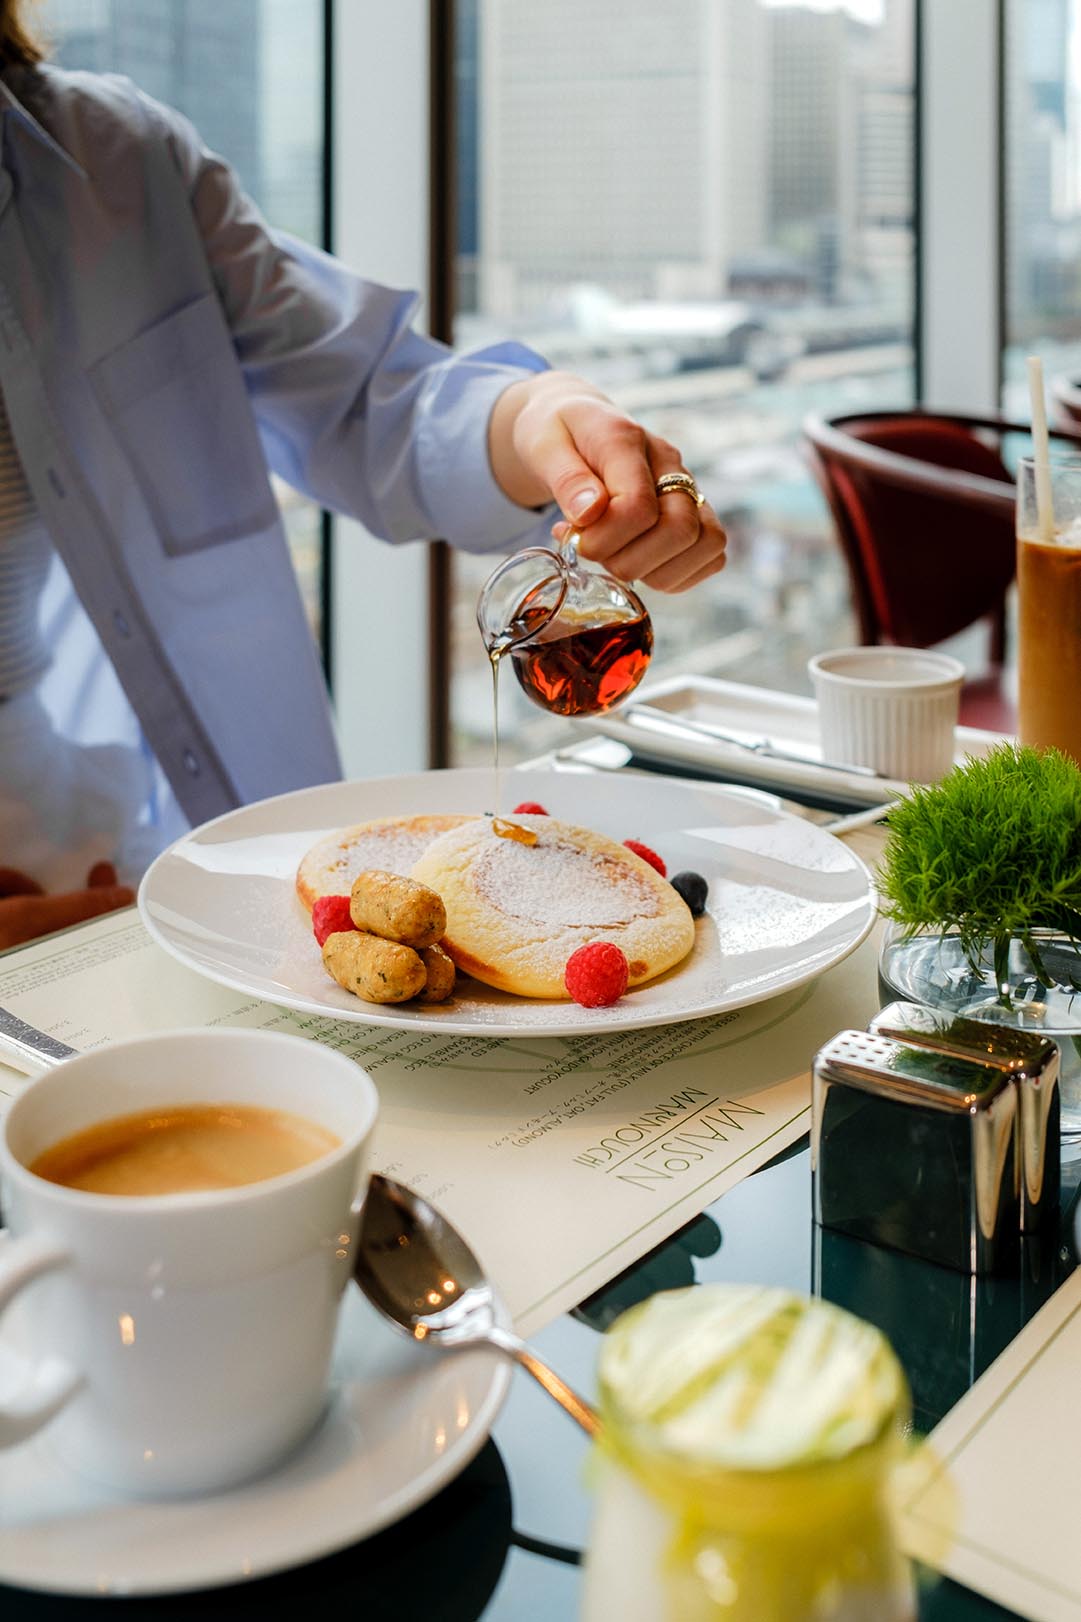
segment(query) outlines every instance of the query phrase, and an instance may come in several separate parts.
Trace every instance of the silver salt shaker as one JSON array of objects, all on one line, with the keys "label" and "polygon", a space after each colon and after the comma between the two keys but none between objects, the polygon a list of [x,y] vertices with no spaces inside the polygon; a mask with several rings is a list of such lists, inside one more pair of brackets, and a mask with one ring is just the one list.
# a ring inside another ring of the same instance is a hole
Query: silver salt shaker
[{"label": "silver salt shaker", "polygon": [[1019,1168],[1022,1233],[1037,1233],[1057,1224],[1060,1176],[1060,1051],[1056,1042],[1032,1032],[964,1017],[900,1000],[883,1008],[870,1024],[869,1030],[904,1043],[949,1057],[972,1059],[1005,1071],[1018,1093]]},{"label": "silver salt shaker", "polygon": [[844,1031],[820,1049],[813,1066],[812,1174],[815,1221],[820,1224],[969,1273],[1011,1270],[1017,1263],[1022,1232],[1034,1232],[1058,1217],[1058,1049],[1046,1039],[898,1002],[881,1011],[869,1031]]}]

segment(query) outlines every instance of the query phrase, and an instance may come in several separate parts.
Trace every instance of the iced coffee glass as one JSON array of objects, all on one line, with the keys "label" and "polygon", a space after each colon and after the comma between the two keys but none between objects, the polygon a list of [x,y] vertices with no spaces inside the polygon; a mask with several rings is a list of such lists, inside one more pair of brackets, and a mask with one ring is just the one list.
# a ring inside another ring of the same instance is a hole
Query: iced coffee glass
[{"label": "iced coffee glass", "polygon": [[1050,462],[1050,490],[1053,521],[1048,528],[1042,525],[1037,500],[1036,463],[1024,458],[1018,465],[1017,496],[1018,670],[1019,740],[1040,748],[1055,746],[1081,763],[1081,460]]}]

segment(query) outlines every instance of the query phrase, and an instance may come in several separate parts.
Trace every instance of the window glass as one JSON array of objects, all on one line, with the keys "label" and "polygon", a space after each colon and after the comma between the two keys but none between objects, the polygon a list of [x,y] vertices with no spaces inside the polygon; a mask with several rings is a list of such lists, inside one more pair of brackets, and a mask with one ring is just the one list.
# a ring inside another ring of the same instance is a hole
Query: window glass
[{"label": "window glass", "polygon": [[[670,0],[664,7],[628,6],[622,0],[458,0],[457,77],[460,155],[457,343],[465,347],[510,334],[595,381],[639,419],[677,444],[729,531],[729,566],[716,581],[678,598],[648,593],[657,639],[650,677],[706,675],[807,692],[806,657],[855,636],[848,584],[827,511],[800,453],[799,426],[805,416],[912,404],[914,0],[818,0],[775,5],[767,0]],[[477,591],[492,560],[454,557],[452,710],[456,762],[487,759],[491,734],[490,679],[473,618]],[[504,720],[512,755],[521,758],[568,737],[569,728],[533,707],[509,680]]]},{"label": "window glass", "polygon": [[1004,51],[1006,127],[1004,154],[1006,347],[1004,357],[1004,408],[1027,421],[1030,409],[1024,358],[1035,352],[1043,357],[1045,377],[1052,386],[1081,378],[1081,3],[1077,0],[1007,0]]},{"label": "window glass", "polygon": [[[45,0],[39,15],[55,63],[62,67],[124,74],[151,96],[183,112],[194,123],[205,143],[234,165],[246,189],[273,225],[319,244],[322,238],[323,6],[320,0]],[[275,485],[312,630],[320,635],[321,524],[319,507],[275,479]]]}]

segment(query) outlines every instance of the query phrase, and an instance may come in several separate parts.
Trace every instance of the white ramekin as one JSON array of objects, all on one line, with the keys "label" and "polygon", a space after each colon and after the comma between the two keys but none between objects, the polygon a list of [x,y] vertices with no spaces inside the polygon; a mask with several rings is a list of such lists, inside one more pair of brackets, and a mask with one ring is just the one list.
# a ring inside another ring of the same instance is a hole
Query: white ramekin
[{"label": "white ramekin", "polygon": [[824,760],[868,766],[888,777],[925,783],[940,780],[953,766],[960,691],[965,672],[962,663],[947,655],[918,648],[865,646],[824,652],[808,660],[818,706],[821,744]]}]

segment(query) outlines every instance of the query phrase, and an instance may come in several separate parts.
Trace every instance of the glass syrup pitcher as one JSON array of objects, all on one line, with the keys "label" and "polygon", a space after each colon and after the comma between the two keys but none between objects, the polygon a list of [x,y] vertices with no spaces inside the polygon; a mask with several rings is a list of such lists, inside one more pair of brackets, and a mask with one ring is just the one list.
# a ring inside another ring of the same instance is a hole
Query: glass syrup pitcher
[{"label": "glass syrup pitcher", "polygon": [[559,550],[528,547],[502,562],[483,585],[478,601],[477,622],[494,672],[507,654],[521,688],[535,704],[557,715],[582,716],[604,713],[623,701],[638,686],[648,666],[653,646],[652,624],[646,606],[631,587],[602,570],[585,567],[577,555],[578,534],[572,532]]}]

